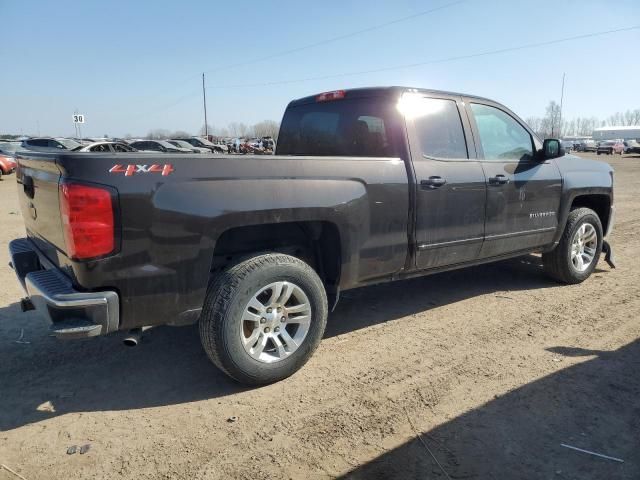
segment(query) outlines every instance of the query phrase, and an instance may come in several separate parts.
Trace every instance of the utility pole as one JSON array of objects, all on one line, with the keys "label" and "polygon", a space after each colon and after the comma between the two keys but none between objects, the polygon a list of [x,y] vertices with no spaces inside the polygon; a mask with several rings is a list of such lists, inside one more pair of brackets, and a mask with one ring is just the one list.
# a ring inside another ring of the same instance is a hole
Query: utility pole
[{"label": "utility pole", "polygon": [[563,101],[564,92],[565,78],[565,73],[563,73],[562,81],[561,94],[560,111],[559,118],[559,122],[558,137],[561,137],[562,133],[562,121]]},{"label": "utility pole", "polygon": [[205,135],[208,141],[208,133],[207,112],[206,98],[205,79],[205,75],[203,72],[202,77],[203,101],[204,109],[204,115],[205,131]]}]

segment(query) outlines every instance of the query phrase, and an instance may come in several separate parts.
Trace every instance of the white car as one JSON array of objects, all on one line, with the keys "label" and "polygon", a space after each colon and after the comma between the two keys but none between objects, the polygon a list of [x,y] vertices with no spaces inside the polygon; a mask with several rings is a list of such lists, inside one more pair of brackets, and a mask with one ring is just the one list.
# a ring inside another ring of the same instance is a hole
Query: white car
[{"label": "white car", "polygon": [[82,152],[99,152],[116,153],[137,152],[138,150],[131,146],[127,144],[122,142],[102,141],[97,141],[89,144],[75,151]]}]

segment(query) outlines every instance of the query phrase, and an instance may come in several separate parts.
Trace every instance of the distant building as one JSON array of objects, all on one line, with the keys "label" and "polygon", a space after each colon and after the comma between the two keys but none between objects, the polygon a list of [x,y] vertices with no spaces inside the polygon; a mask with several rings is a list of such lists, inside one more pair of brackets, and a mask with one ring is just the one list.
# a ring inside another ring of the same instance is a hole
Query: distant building
[{"label": "distant building", "polygon": [[611,127],[605,127],[597,128],[593,130],[592,138],[597,141],[604,140],[611,140],[622,139],[627,140],[632,139],[640,141],[640,126],[613,126]]}]

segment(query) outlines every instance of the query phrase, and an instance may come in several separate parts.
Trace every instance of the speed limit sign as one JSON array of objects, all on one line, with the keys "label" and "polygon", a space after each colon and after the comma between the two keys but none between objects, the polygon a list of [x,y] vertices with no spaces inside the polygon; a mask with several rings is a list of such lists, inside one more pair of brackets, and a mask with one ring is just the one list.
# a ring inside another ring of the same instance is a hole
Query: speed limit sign
[{"label": "speed limit sign", "polygon": [[81,124],[85,123],[84,115],[82,114],[74,114],[73,117],[73,123],[81,123]]}]

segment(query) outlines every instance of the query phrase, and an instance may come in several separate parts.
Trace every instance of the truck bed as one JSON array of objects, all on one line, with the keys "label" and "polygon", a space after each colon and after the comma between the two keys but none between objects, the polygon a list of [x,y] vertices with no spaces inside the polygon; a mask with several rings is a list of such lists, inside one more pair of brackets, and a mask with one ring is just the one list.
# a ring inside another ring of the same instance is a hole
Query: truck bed
[{"label": "truck bed", "polygon": [[[409,184],[405,163],[397,158],[270,156],[77,153],[56,154],[35,153],[18,157],[17,181],[19,198],[28,238],[46,261],[63,272],[79,292],[110,288],[121,296],[120,329],[175,322],[196,318],[203,303],[217,240],[227,230],[238,226],[291,223],[306,221],[331,222],[341,232],[342,268],[340,287],[349,288],[404,268],[407,257]],[[118,195],[114,208],[118,235],[115,251],[106,257],[87,261],[71,260],[66,252],[58,196],[58,185],[65,182],[102,185],[114,188]]]}]

